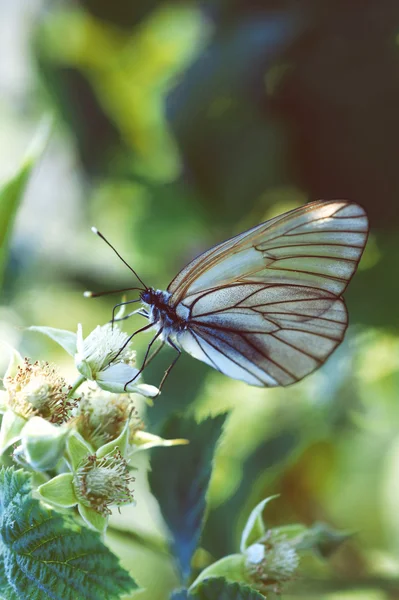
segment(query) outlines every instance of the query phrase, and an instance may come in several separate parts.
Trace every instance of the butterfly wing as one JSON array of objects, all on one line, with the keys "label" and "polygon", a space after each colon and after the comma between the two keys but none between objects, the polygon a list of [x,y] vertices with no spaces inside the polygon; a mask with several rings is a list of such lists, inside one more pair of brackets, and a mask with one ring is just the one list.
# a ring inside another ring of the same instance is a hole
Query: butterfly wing
[{"label": "butterfly wing", "polygon": [[316,201],[279,216],[232,238],[212,248],[195,259],[182,270],[169,285],[168,290],[171,294],[170,303],[175,306],[182,301],[186,307],[203,291],[234,283],[255,282],[293,285],[297,284],[328,291],[338,297],[342,294],[356,269],[365,245],[368,233],[368,221],[364,209],[356,204],[339,201]]},{"label": "butterfly wing", "polygon": [[327,358],[342,340],[347,326],[347,314],[344,301],[327,292],[303,286],[255,284],[238,284],[203,293],[190,307],[189,327],[178,336],[178,342],[183,349],[196,358],[203,361],[228,376],[259,386],[291,385],[322,365]]},{"label": "butterfly wing", "polygon": [[201,255],[184,268],[171,283],[167,290],[171,293],[170,303],[187,318],[187,328],[178,334],[178,342],[189,354],[231,377],[258,386],[288,385],[301,379],[322,365],[343,338],[347,325],[347,311],[341,295],[355,272],[367,240],[368,224],[365,212],[360,206],[341,201],[324,202],[318,201],[286,213],[224,242]]}]

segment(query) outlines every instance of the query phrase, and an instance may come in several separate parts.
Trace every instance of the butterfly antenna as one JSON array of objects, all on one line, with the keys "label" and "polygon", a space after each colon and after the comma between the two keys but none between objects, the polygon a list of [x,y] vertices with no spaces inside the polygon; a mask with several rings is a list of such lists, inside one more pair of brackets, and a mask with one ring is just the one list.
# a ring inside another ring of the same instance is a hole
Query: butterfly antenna
[{"label": "butterfly antenna", "polygon": [[111,294],[124,292],[127,291],[138,290],[142,291],[142,288],[136,287],[130,287],[132,288],[127,288],[114,290],[110,290],[99,292],[93,292],[88,290],[83,293],[83,296],[87,298],[94,298]]},{"label": "butterfly antenna", "polygon": [[136,272],[124,259],[119,253],[116,249],[105,237],[96,227],[92,227],[91,229],[93,233],[94,233],[100,237],[114,252],[119,258],[130,270],[136,277],[144,287],[146,291],[148,288]]}]

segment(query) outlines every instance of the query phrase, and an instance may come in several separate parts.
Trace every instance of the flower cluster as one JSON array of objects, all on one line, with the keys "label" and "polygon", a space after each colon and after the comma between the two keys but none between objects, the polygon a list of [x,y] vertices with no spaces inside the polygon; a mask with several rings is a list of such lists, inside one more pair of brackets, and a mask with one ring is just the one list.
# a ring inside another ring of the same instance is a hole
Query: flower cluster
[{"label": "flower cluster", "polygon": [[72,408],[76,403],[68,397],[71,387],[67,385],[65,379],[61,377],[56,368],[46,363],[37,361],[32,364],[26,357],[22,365],[17,365],[15,375],[8,374],[4,379],[4,386],[7,392],[6,404],[13,412],[27,420],[33,416],[40,416],[52,423],[61,424],[67,420]]},{"label": "flower cluster", "polygon": [[68,384],[54,365],[22,358],[16,350],[12,350],[9,365],[3,379],[4,391],[0,391],[0,411],[2,415],[0,433],[0,456],[4,462],[14,461],[31,472],[39,494],[45,502],[59,509],[77,508],[80,515],[89,526],[101,532],[105,531],[112,506],[120,506],[133,502],[129,461],[135,452],[156,446],[168,446],[187,442],[184,440],[166,440],[144,431],[144,426],[134,405],[133,393],[152,399],[160,393],[155,386],[143,384],[139,380],[139,372],[135,365],[135,352],[131,347],[130,338],[116,326],[107,325],[96,327],[85,339],[80,324],[76,333],[47,327],[31,327],[56,341],[73,357],[78,374],[74,383]]}]

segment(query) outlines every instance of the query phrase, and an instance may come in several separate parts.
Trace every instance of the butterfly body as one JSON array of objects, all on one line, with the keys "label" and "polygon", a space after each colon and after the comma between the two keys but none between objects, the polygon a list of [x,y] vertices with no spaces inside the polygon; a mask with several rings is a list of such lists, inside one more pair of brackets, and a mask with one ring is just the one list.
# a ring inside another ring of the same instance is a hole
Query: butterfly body
[{"label": "butterfly body", "polygon": [[188,314],[188,310],[178,312],[174,306],[170,304],[171,294],[163,290],[157,290],[149,288],[140,294],[140,298],[144,306],[145,314],[149,321],[160,334],[159,336],[161,340],[166,341],[171,338],[175,338],[183,331],[187,328],[188,323],[186,318],[183,317],[184,313]]}]

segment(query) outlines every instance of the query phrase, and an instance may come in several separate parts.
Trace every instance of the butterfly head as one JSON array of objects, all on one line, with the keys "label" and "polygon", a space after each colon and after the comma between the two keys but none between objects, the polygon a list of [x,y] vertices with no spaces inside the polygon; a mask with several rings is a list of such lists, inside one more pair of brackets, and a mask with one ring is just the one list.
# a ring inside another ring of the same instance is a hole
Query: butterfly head
[{"label": "butterfly head", "polygon": [[168,297],[171,295],[166,292],[161,290],[156,290],[152,288],[148,288],[140,293],[140,298],[143,303],[149,306],[155,306],[160,307],[164,305],[167,301]]},{"label": "butterfly head", "polygon": [[156,290],[152,288],[148,288],[139,295],[142,302],[146,307],[148,311],[148,318],[153,324],[157,324],[164,329],[165,333],[177,332],[186,327],[186,320],[183,315],[177,312],[175,307],[169,303],[171,296],[169,292],[162,290]]},{"label": "butterfly head", "polygon": [[156,290],[152,288],[148,288],[140,293],[140,298],[143,304],[147,305],[152,311],[163,311],[169,309],[168,301],[171,295],[167,292],[162,290]]}]

